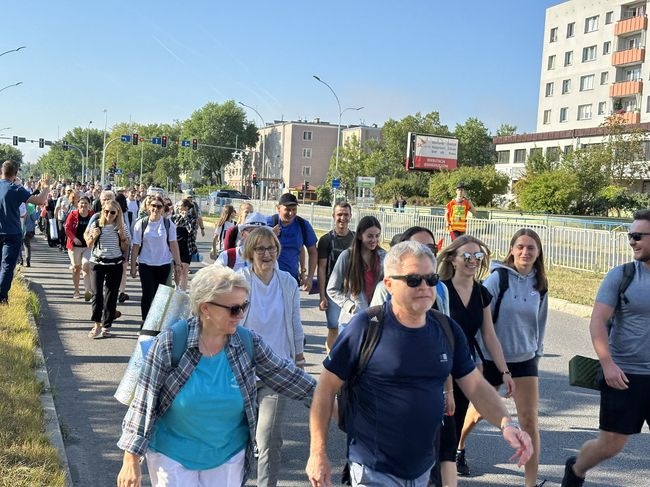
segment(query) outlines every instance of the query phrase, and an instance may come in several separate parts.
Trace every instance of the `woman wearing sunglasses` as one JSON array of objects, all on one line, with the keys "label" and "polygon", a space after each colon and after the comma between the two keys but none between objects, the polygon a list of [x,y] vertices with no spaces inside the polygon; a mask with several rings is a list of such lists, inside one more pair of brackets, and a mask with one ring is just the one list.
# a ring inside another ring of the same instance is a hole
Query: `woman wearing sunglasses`
[{"label": "woman wearing sunglasses", "polygon": [[96,291],[92,304],[92,319],[94,326],[88,334],[89,338],[106,338],[111,337],[110,329],[115,318],[119,316],[116,310],[120,284],[122,277],[124,260],[129,247],[129,238],[120,207],[116,201],[106,201],[103,206],[98,219],[90,224],[85,233],[86,244],[92,248],[90,262],[94,264],[93,273],[94,287]]},{"label": "woman wearing sunglasses", "polygon": [[[548,284],[545,269],[541,239],[533,229],[523,228],[516,232],[511,239],[509,251],[503,263],[493,262],[491,275],[484,281],[484,285],[493,297],[491,307],[495,331],[506,361],[505,369],[497,362],[501,359],[486,347],[485,336],[481,345],[485,358],[483,373],[486,379],[497,389],[511,378],[516,387],[512,394],[521,428],[529,434],[533,443],[534,453],[525,466],[525,487],[537,486],[537,478],[540,449],[540,438],[538,420],[539,385],[538,376],[538,363],[544,352],[543,347],[548,311]],[[461,444],[481,417],[470,404],[461,438]],[[508,285],[496,309],[501,286],[501,272],[508,278]],[[505,270],[496,272],[500,268]]]},{"label": "woman wearing sunglasses", "polygon": [[76,209],[72,210],[65,221],[66,243],[71,264],[72,278],[74,289],[73,299],[79,299],[81,296],[79,287],[82,274],[84,284],[85,296],[89,298],[91,294],[91,288],[90,281],[91,277],[90,260],[90,251],[83,236],[90,222],[91,216],[94,214],[90,208],[90,200],[85,196],[80,196]]},{"label": "woman wearing sunglasses", "polygon": [[176,226],[177,240],[181,262],[181,270],[174,273],[174,277],[176,286],[183,291],[187,291],[188,285],[189,268],[191,260],[190,241],[191,235],[193,231],[193,224],[189,215],[192,205],[188,199],[183,199],[178,207],[178,211],[170,218]]},{"label": "woman wearing sunglasses", "polygon": [[[479,365],[484,359],[476,338],[480,330],[484,343],[498,369],[502,371],[508,370],[501,346],[495,332],[491,317],[490,306],[493,296],[480,282],[488,273],[490,250],[480,239],[467,235],[461,235],[441,251],[439,258],[439,274],[449,292],[449,316],[460,325],[468,341],[472,357]],[[456,472],[462,475],[469,475],[469,469],[465,460],[464,439],[461,434],[469,403],[459,387],[453,384],[453,393],[449,389],[447,393],[453,401],[453,416],[446,416],[441,434],[440,461],[444,486],[457,486]],[[506,373],[503,377],[506,388],[506,397],[510,397],[515,387],[512,377]]]},{"label": "woman wearing sunglasses", "polygon": [[[247,237],[243,249],[243,256],[250,265],[240,270],[250,287],[249,300],[251,304],[240,325],[257,332],[278,356],[293,362],[300,368],[304,368],[303,342],[304,334],[300,316],[300,292],[295,278],[287,272],[278,269],[277,258],[281,249],[279,240],[270,227],[256,227]],[[281,431],[287,400],[265,384],[258,384],[258,425],[256,439],[258,450],[258,465],[257,486],[262,487],[273,487],[277,485],[283,439]]]},{"label": "woman wearing sunglasses", "polygon": [[[123,423],[123,430],[118,446],[125,451],[117,483],[118,487],[139,487],[141,483],[141,457],[146,458],[152,486],[199,486],[242,487],[254,465],[253,452],[257,426],[258,380],[278,393],[309,403],[315,387],[315,380],[288,359],[278,356],[258,333],[238,326],[249,306],[249,285],[244,276],[226,267],[211,265],[200,269],[193,278],[190,293],[192,316],[186,323],[187,336],[176,368],[173,364],[173,350],[178,347],[178,336],[170,329],[163,331],[155,340],[147,355],[133,399]],[[250,310],[255,313],[267,310]]]},{"label": "woman wearing sunglasses", "polygon": [[327,292],[331,300],[335,302],[341,309],[339,317],[339,329],[345,326],[355,314],[368,308],[378,283],[383,280],[383,262],[386,252],[379,246],[381,239],[381,224],[374,216],[365,216],[359,220],[356,230],[356,236],[350,248],[342,252],[337,260],[327,285]]},{"label": "woman wearing sunglasses", "polygon": [[155,195],[149,199],[149,216],[138,220],[134,226],[133,245],[131,252],[131,275],[134,279],[139,271],[142,290],[141,305],[141,315],[144,323],[159,285],[168,283],[173,266],[174,273],[182,273],[180,253],[177,241],[176,228],[175,224],[164,217],[164,201],[161,196]]}]

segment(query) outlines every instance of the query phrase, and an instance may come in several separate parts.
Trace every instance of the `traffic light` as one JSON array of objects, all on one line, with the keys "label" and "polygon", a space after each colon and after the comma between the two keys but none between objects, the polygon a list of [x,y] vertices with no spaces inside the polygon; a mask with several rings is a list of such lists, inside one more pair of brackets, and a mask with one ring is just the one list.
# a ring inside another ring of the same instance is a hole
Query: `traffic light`
[{"label": "traffic light", "polygon": [[45,142],[44,138],[39,138],[39,148],[44,148],[45,144]]},{"label": "traffic light", "polygon": [[69,145],[67,141],[65,140],[63,140],[62,147],[64,151],[67,151],[69,147]]},{"label": "traffic light", "polygon": [[133,133],[132,136],[132,144],[134,145],[138,145],[138,141],[139,137],[137,133]]},{"label": "traffic light", "polygon": [[257,174],[255,173],[253,173],[252,176],[252,182],[253,186],[257,186],[258,182],[257,178]]},{"label": "traffic light", "polygon": [[197,150],[198,148],[198,139],[194,138],[193,140],[192,138],[192,148],[193,150]]},{"label": "traffic light", "polygon": [[167,147],[168,137],[165,135],[164,134],[161,138],[161,146],[162,148],[166,148]]},{"label": "traffic light", "polygon": [[309,189],[309,182],[305,180],[304,183],[303,188],[304,192],[307,192]]},{"label": "traffic light", "polygon": [[13,145],[16,146],[18,145],[18,136],[13,136]]}]

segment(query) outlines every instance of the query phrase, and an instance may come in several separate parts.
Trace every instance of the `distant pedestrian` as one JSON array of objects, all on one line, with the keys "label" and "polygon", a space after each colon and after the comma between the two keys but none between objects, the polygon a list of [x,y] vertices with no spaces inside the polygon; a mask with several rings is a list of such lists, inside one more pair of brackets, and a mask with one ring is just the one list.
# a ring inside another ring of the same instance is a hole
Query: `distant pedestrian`
[{"label": "distant pedestrian", "polygon": [[188,216],[192,208],[191,202],[186,198],[181,201],[177,212],[172,216],[171,220],[176,226],[177,241],[178,245],[181,263],[181,269],[174,273],[175,284],[180,290],[185,291],[188,289],[188,279],[191,260],[190,241],[191,235],[194,229],[193,225],[197,223]]},{"label": "distant pedestrian", "polygon": [[[590,332],[593,346],[602,367],[603,375],[600,393],[600,420],[598,437],[584,443],[578,455],[567,459],[561,487],[581,487],[584,483],[587,472],[602,462],[619,454],[633,435],[641,432],[644,422],[650,426],[650,313],[650,209],[636,211],[628,236],[629,243],[633,251],[633,263],[616,267],[608,272],[601,284],[596,297],[590,321]],[[635,480],[634,485],[647,485],[648,480],[646,475]],[[627,287],[621,292],[625,280],[629,280]]]},{"label": "distant pedestrian", "polygon": [[249,233],[256,228],[263,226],[267,226],[267,217],[262,214],[257,212],[249,213],[245,222],[238,225],[233,228],[238,229],[238,237],[239,245],[235,247],[227,249],[220,254],[216,260],[215,264],[229,267],[236,271],[241,270],[249,265],[243,255],[243,248]]},{"label": "distant pedestrian", "polygon": [[406,199],[402,196],[399,203],[400,212],[405,212],[406,205],[407,203]]},{"label": "distant pedestrian", "polygon": [[465,186],[463,182],[459,182],[456,188],[456,197],[447,203],[445,210],[445,221],[452,240],[466,233],[467,229],[467,214],[471,212],[474,217],[476,214],[476,210],[473,204],[469,199],[465,197]]},{"label": "distant pedestrian", "polygon": [[239,208],[237,215],[237,221],[235,225],[226,231],[224,243],[224,250],[237,247],[239,244],[239,231],[238,226],[243,223],[247,220],[248,215],[254,212],[254,208],[252,204],[248,203],[242,203]]},{"label": "distant pedestrian", "polygon": [[80,279],[83,274],[84,288],[84,295],[89,298],[92,288],[90,282],[91,277],[90,258],[90,251],[83,236],[88,226],[93,213],[90,209],[90,200],[83,195],[79,200],[77,209],[71,211],[65,223],[65,230],[67,237],[67,249],[71,264],[72,278],[74,289],[73,298],[76,299],[80,298]]},{"label": "distant pedestrian", "polygon": [[215,229],[212,241],[212,254],[215,260],[218,255],[225,249],[225,245],[226,235],[229,229],[235,226],[235,222],[234,221],[237,216],[235,208],[231,205],[225,205],[222,210],[221,214],[215,225]]},{"label": "distant pedestrian", "polygon": [[20,260],[22,265],[26,263],[26,267],[31,267],[31,261],[32,253],[31,242],[35,235],[36,224],[40,217],[40,207],[30,203],[26,206],[26,215],[24,221],[23,247],[26,251],[26,256],[23,256],[22,251]]},{"label": "distant pedestrian", "polygon": [[22,244],[22,230],[19,207],[24,203],[30,203],[38,205],[45,203],[47,198],[49,182],[45,176],[39,184],[41,192],[37,195],[33,195],[22,186],[14,184],[19,167],[15,161],[7,160],[2,164],[0,178],[0,305],[8,303],[8,297],[14,274],[16,264],[20,256]]}]

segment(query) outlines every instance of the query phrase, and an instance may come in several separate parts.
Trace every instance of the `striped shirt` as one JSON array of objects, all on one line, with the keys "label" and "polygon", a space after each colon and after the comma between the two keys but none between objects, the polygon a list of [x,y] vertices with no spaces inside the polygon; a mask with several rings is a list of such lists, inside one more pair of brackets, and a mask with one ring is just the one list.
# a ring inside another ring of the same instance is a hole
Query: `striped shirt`
[{"label": "striped shirt", "polygon": [[[120,238],[114,225],[110,224],[106,224],[103,228],[98,226],[99,222],[95,220],[92,225],[91,229],[98,227],[100,228],[101,232],[99,239],[95,243],[90,261],[96,263],[105,264],[109,264],[109,262],[105,262],[106,259],[115,259],[123,257],[123,252],[120,247]],[[118,262],[110,262],[114,264]]]},{"label": "striped shirt", "polygon": [[[135,455],[145,455],[155,421],[164,414],[197,365],[202,355],[199,349],[199,318],[193,317],[188,320],[188,331],[187,348],[176,368],[172,367],[173,334],[170,327],[158,335],[147,355],[144,365],[140,373],[133,400],[122,424],[123,431],[117,446]],[[257,396],[256,375],[267,385],[275,391],[294,399],[303,400],[309,405],[316,383],[315,379],[299,368],[292,361],[279,358],[256,332],[250,331],[253,344],[253,358],[252,362],[238,334],[231,334],[225,348],[227,359],[232,369],[244,399],[244,407],[249,429],[249,442],[247,446],[243,486],[251,470],[257,422]]]}]

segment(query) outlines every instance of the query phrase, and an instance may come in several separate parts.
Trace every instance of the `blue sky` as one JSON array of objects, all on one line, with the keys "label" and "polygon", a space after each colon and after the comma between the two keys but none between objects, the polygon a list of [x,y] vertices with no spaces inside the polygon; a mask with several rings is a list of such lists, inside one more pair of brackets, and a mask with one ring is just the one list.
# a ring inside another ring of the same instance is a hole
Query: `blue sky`
[{"label": "blue sky", "polygon": [[[0,88],[20,81],[24,84],[0,92],[0,130],[2,136],[57,139],[75,126],[104,128],[106,108],[109,126],[126,120],[142,123],[181,121],[207,103],[234,99],[255,107],[267,121],[318,118],[336,123],[339,115],[335,100],[327,88],[312,78],[315,73],[335,89],[343,108],[363,106],[364,110],[345,112],[342,123],[382,124],[389,118],[398,119],[416,112],[440,111],[442,122],[452,127],[470,117],[480,118],[492,132],[503,122],[517,125],[520,132],[534,132],[542,48],[545,9],[560,0],[456,0],[294,1],[152,1],[126,2],[3,0],[0,10],[4,19],[0,47],[0,52],[26,45],[26,49],[0,57]],[[27,161],[34,163],[42,152],[35,146],[20,144]]]}]

